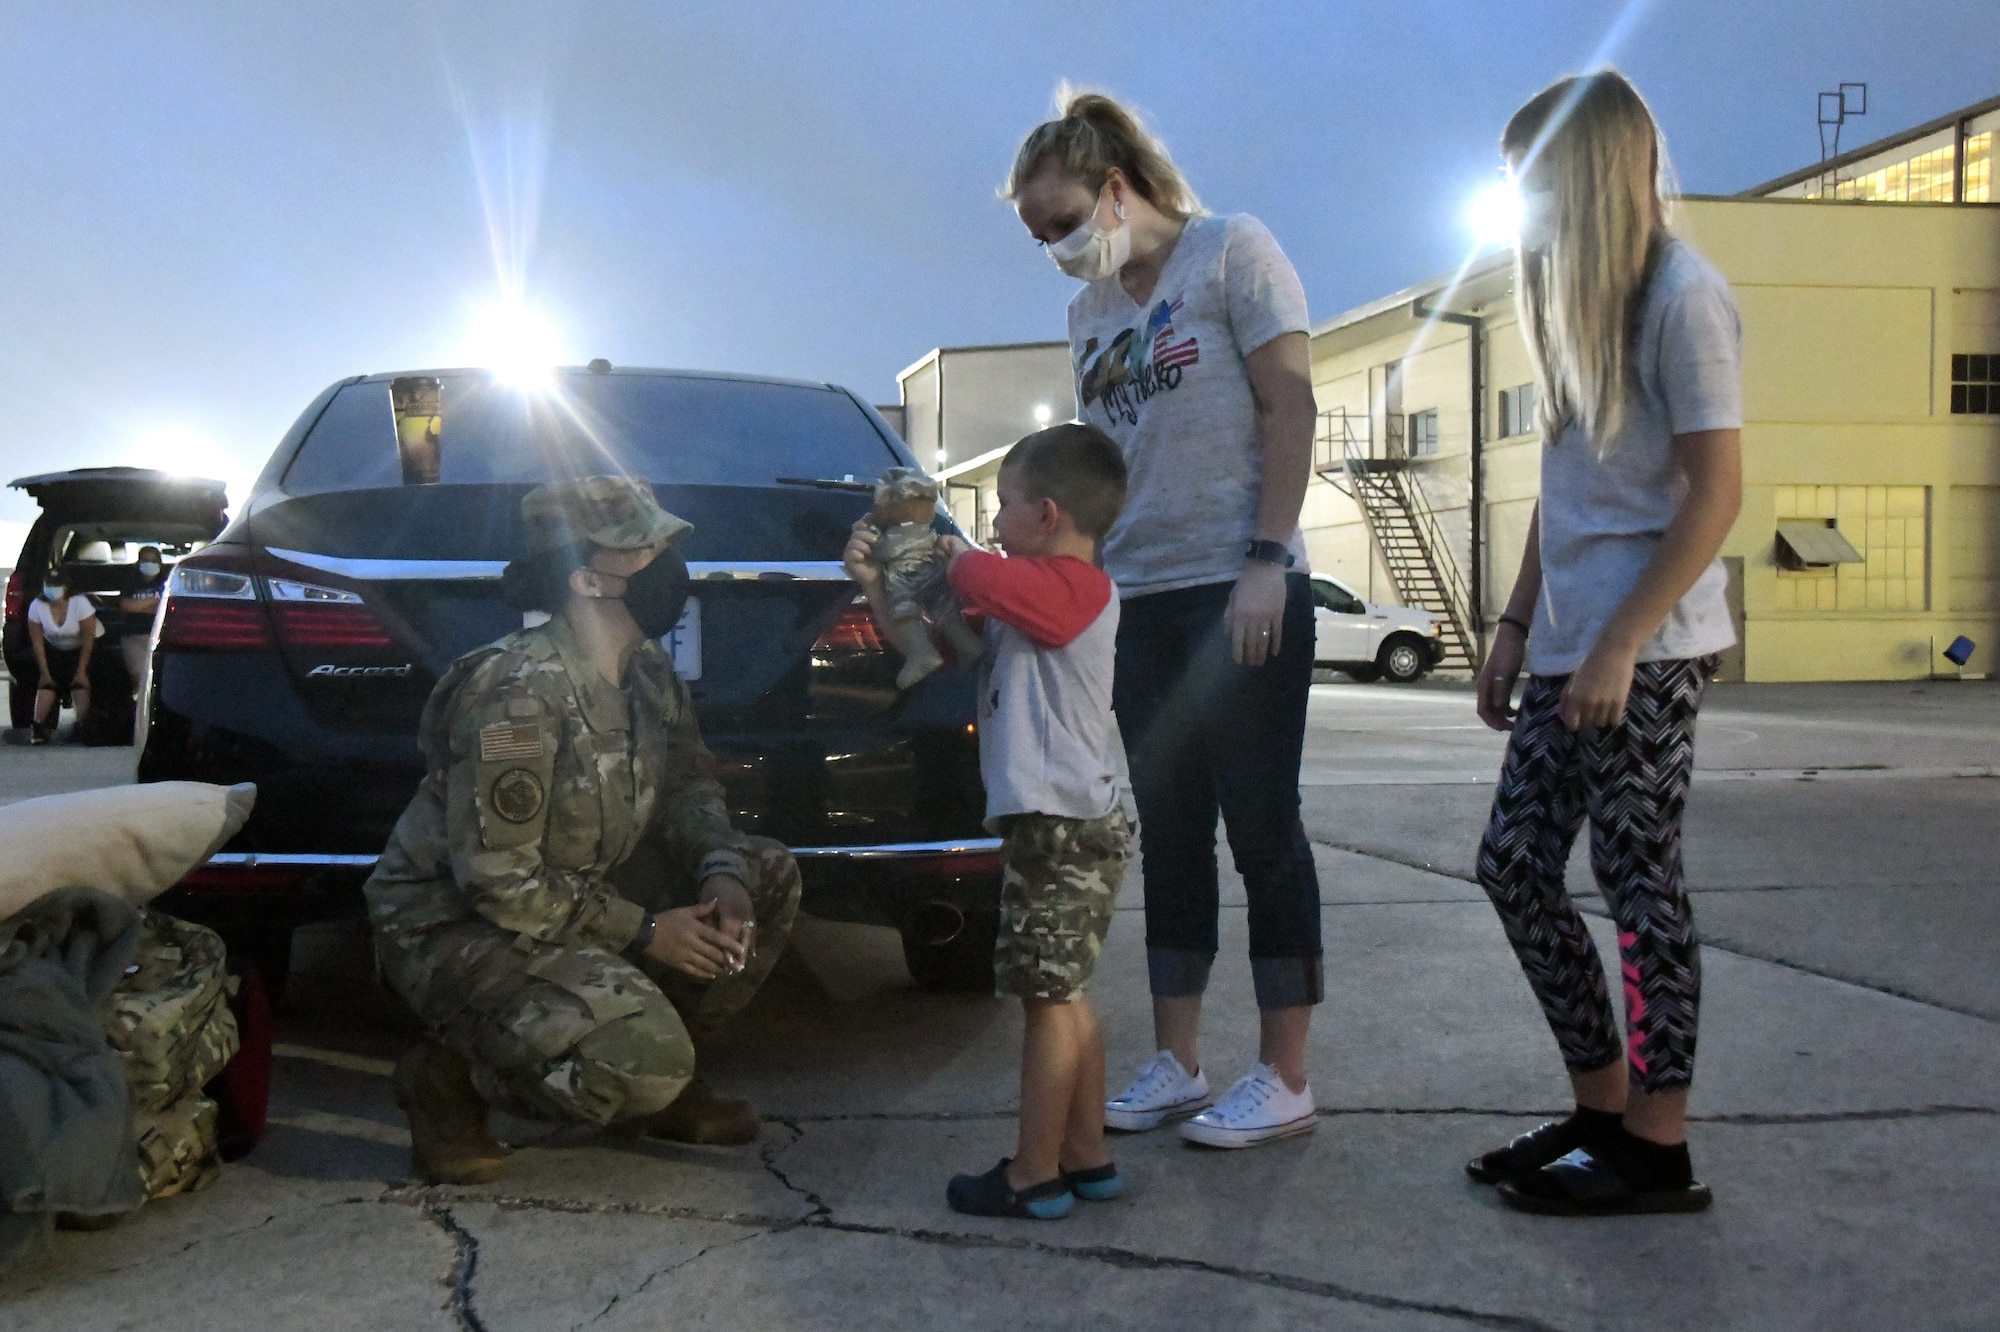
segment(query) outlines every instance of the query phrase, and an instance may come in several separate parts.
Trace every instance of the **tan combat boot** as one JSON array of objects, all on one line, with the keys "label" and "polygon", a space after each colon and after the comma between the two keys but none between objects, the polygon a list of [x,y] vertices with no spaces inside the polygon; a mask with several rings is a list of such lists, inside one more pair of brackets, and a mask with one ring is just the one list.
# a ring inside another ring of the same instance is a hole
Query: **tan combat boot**
[{"label": "tan combat boot", "polygon": [[494,1182],[504,1173],[506,1150],[489,1135],[486,1107],[472,1085],[469,1066],[463,1057],[429,1040],[410,1050],[397,1064],[392,1080],[395,1099],[410,1121],[413,1170],[429,1184],[476,1184]]},{"label": "tan combat boot", "polygon": [[740,1145],[754,1142],[760,1134],[761,1120],[748,1100],[720,1096],[702,1079],[694,1078],[670,1106],[641,1121],[640,1130],[646,1136],[692,1144],[719,1145]]}]

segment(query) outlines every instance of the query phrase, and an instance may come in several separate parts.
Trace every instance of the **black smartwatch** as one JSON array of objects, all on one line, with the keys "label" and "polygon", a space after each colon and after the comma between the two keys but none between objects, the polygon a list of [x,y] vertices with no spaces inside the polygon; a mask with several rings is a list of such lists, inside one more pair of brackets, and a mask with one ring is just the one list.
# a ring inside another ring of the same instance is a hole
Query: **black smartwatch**
[{"label": "black smartwatch", "polygon": [[1294,566],[1297,560],[1284,543],[1261,539],[1254,539],[1248,542],[1245,551],[1246,558],[1276,565],[1281,568],[1288,569]]},{"label": "black smartwatch", "polygon": [[657,932],[658,920],[654,914],[648,913],[644,917],[634,938],[624,949],[624,956],[635,960],[642,956],[650,946]]}]

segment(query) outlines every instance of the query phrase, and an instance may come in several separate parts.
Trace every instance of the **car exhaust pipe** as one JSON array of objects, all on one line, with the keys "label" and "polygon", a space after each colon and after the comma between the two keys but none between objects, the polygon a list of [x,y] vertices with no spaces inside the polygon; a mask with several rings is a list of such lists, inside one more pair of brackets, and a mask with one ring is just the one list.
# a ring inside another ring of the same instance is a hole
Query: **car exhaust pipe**
[{"label": "car exhaust pipe", "polygon": [[927,947],[941,947],[950,943],[960,935],[966,924],[965,912],[950,901],[935,899],[918,908],[911,921],[909,935],[913,941]]}]

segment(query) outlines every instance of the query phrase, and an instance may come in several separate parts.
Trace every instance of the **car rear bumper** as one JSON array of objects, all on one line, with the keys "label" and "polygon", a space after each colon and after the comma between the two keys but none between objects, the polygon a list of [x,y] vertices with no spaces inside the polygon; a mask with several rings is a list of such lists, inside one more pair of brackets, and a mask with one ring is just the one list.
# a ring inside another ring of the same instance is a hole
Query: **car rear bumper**
[{"label": "car rear bumper", "polygon": [[[792,846],[802,873],[804,910],[823,919],[904,928],[919,909],[945,900],[966,911],[990,908],[997,893],[1001,839],[991,837],[872,844]],[[302,852],[222,852],[213,856],[172,890],[171,908],[213,925],[302,923],[361,914],[360,886],[377,863],[376,855]]]},{"label": "car rear bumper", "polygon": [[[790,847],[794,858],[802,862],[836,858],[864,862],[886,862],[959,857],[971,860],[996,858],[1001,844],[999,837],[872,845]],[[245,870],[261,867],[311,870],[332,869],[365,873],[372,871],[378,856],[354,854],[226,852],[211,856],[201,868],[214,871]]]}]

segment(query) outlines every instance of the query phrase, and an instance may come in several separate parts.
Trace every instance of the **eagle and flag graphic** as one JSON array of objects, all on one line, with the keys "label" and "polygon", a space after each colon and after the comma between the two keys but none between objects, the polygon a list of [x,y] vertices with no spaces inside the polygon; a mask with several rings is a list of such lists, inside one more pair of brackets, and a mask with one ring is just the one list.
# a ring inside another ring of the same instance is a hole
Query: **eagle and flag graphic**
[{"label": "eagle and flag graphic", "polygon": [[1080,396],[1085,413],[1101,401],[1108,419],[1136,425],[1139,408],[1156,393],[1176,389],[1186,368],[1199,362],[1199,342],[1193,335],[1177,340],[1174,319],[1184,303],[1180,294],[1173,299],[1159,301],[1142,323],[1121,331],[1101,353],[1096,337],[1088,340],[1079,359],[1084,368],[1079,380]]}]

